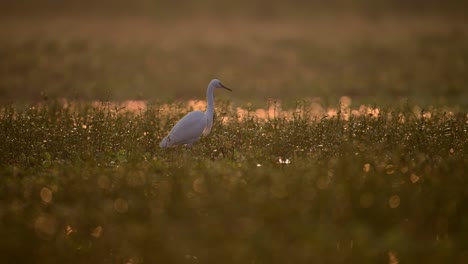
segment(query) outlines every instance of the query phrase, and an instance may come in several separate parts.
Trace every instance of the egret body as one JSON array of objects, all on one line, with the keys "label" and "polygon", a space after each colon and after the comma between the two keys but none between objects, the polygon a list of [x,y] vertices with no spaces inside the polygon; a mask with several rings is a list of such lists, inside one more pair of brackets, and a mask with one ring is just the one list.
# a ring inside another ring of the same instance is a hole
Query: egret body
[{"label": "egret body", "polygon": [[189,113],[180,120],[175,125],[166,137],[160,142],[160,147],[165,148],[173,146],[184,145],[191,146],[203,136],[207,136],[210,132],[213,124],[214,106],[214,89],[219,88],[223,88],[232,91],[231,89],[225,86],[217,79],[213,79],[209,84],[207,88],[207,108],[205,112],[199,111],[194,111]]}]

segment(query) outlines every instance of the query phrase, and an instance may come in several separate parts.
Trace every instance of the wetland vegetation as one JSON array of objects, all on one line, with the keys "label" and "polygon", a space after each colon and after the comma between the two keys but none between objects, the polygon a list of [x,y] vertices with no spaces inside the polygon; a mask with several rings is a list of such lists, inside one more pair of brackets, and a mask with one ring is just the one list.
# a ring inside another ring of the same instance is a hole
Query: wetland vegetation
[{"label": "wetland vegetation", "polygon": [[[86,1],[79,5],[48,0],[41,5],[8,3],[1,12],[0,37],[0,257],[4,263],[348,263],[465,263],[468,259],[468,88],[468,29],[464,2],[449,1],[440,9],[434,1],[424,1],[425,9],[415,4],[360,1],[352,6],[340,0],[323,5],[302,3],[302,8],[282,4],[278,1],[226,4],[205,0],[198,6],[181,0],[177,15],[167,15],[175,7],[155,1],[115,2],[109,10],[110,3],[96,4]],[[222,80],[233,92],[216,94],[214,126],[210,134],[189,148],[160,149],[159,142],[179,119],[192,109],[204,109],[205,86],[213,77]]]}]

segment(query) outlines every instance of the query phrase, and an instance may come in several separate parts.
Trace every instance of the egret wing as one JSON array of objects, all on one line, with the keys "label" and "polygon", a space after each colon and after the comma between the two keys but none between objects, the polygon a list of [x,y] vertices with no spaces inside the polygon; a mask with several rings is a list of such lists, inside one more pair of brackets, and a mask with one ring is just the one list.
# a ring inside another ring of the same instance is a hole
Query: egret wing
[{"label": "egret wing", "polygon": [[194,111],[189,113],[180,120],[173,128],[170,132],[168,136],[170,141],[170,145],[175,145],[190,144],[198,140],[201,136],[207,125],[207,120],[204,112],[198,111]]}]

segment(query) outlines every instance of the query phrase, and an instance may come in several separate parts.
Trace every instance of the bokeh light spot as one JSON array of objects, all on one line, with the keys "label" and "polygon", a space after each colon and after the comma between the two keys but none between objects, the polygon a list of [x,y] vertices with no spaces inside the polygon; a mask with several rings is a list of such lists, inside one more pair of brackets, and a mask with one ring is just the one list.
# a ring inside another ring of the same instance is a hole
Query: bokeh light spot
[{"label": "bokeh light spot", "polygon": [[49,188],[45,187],[43,187],[40,192],[40,196],[43,202],[45,203],[49,203],[51,202],[53,198],[53,194],[51,190]]},{"label": "bokeh light spot", "polygon": [[409,170],[407,166],[405,166],[400,169],[400,170],[403,174],[407,172],[409,171],[407,170]]},{"label": "bokeh light spot", "polygon": [[117,212],[122,213],[126,213],[128,210],[128,203],[125,199],[119,198],[117,198],[114,202],[114,208]]},{"label": "bokeh light spot", "polygon": [[368,173],[370,171],[371,165],[369,163],[365,163],[367,164],[364,164],[363,169],[364,172]]},{"label": "bokeh light spot", "polygon": [[399,261],[395,252],[391,251],[388,252],[389,262],[387,263],[392,264],[398,264],[399,262]]},{"label": "bokeh light spot", "polygon": [[123,263],[128,264],[136,264],[141,263],[140,259],[137,257],[131,257],[129,258]]},{"label": "bokeh light spot", "polygon": [[208,190],[206,188],[205,179],[203,178],[198,178],[194,180],[192,186],[193,190],[198,193],[204,193]]},{"label": "bokeh light spot", "polygon": [[69,225],[67,225],[65,231],[66,235],[68,236],[75,232],[77,232]]},{"label": "bokeh light spot", "polygon": [[53,216],[45,214],[37,217],[34,222],[34,228],[36,232],[40,237],[44,239],[48,239],[56,233],[57,227],[57,222],[56,220]]},{"label": "bokeh light spot", "polygon": [[103,229],[102,226],[97,226],[97,227],[93,229],[90,235],[96,238],[97,238],[101,237]]},{"label": "bokeh light spot", "polygon": [[395,166],[391,164],[387,165],[385,168],[386,174],[390,175],[395,173]]},{"label": "bokeh light spot", "polygon": [[410,179],[412,183],[417,183],[419,181],[420,177],[413,173],[410,175]]},{"label": "bokeh light spot", "polygon": [[391,196],[388,203],[389,203],[390,208],[394,209],[395,208],[399,207],[400,203],[400,197],[398,195],[394,195],[392,196]]},{"label": "bokeh light spot", "polygon": [[352,100],[350,97],[346,96],[342,96],[340,99],[340,101],[341,107],[345,108],[349,108],[351,104]]}]

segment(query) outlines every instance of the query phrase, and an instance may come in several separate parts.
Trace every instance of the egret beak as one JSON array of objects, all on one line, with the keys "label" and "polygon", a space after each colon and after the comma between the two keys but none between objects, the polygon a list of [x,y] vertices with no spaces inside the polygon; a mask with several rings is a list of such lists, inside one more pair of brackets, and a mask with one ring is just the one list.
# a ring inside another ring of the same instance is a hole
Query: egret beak
[{"label": "egret beak", "polygon": [[220,85],[221,87],[230,91],[233,91],[231,89],[227,87],[220,83]]}]

